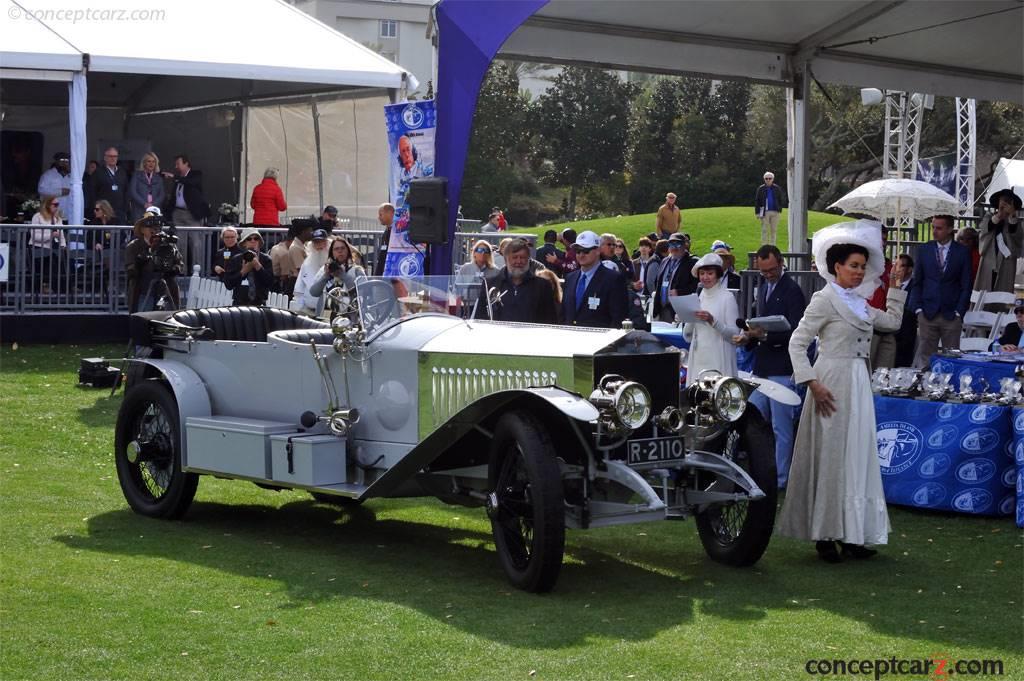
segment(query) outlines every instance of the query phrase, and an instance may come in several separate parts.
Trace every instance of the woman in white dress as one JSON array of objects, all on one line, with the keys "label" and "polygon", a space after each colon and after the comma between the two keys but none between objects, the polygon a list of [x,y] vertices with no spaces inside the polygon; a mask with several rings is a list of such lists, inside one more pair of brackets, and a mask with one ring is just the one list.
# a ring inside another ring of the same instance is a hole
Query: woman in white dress
[{"label": "woman in white dress", "polygon": [[[812,297],[789,345],[796,383],[806,385],[808,390],[797,433],[788,488],[779,526],[779,534],[815,542],[820,559],[830,563],[840,562],[843,556],[867,559],[877,552],[864,546],[885,544],[890,530],[878,459],[875,415],[870,380],[869,354],[873,329],[890,332],[900,329],[906,293],[900,289],[898,269],[894,267],[885,312],[868,306],[866,298],[873,293],[884,265],[879,223],[863,222],[841,224],[818,231],[811,245],[819,272],[829,283]],[[818,340],[818,359],[812,367],[806,351],[816,336]]]},{"label": "woman in white dress", "polygon": [[703,288],[700,294],[700,309],[696,314],[698,321],[685,324],[683,328],[683,337],[691,343],[687,368],[686,385],[692,384],[703,370],[713,369],[729,376],[735,376],[737,372],[736,356],[732,338],[740,332],[736,324],[738,308],[734,295],[725,287],[723,263],[719,255],[711,253],[702,257],[692,268],[692,274],[698,278]]}]

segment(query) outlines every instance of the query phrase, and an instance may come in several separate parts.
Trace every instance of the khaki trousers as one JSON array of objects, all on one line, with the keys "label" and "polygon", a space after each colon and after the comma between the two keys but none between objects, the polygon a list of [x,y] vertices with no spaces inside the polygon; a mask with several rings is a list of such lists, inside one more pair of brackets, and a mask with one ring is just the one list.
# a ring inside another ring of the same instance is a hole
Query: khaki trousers
[{"label": "khaki trousers", "polygon": [[877,333],[873,333],[870,350],[870,362],[872,369],[881,368],[893,368],[895,364],[896,350],[896,343],[895,334],[891,333]]},{"label": "khaki trousers", "polygon": [[930,358],[938,349],[940,340],[943,348],[950,349],[959,349],[959,344],[962,328],[962,319],[958,316],[948,320],[939,314],[930,320],[925,317],[923,311],[917,314],[918,324],[918,345],[914,364],[914,368],[925,369],[929,367]]},{"label": "khaki trousers", "polygon": [[761,245],[769,244],[776,245],[777,227],[781,213],[777,211],[766,211],[764,215],[760,218],[761,222]]}]

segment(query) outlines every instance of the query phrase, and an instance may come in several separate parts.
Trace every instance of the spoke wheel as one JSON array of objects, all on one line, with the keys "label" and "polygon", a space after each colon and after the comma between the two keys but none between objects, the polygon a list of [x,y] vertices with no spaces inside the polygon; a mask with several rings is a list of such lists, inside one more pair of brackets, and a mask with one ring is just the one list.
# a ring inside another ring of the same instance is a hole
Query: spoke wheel
[{"label": "spoke wheel", "polygon": [[135,385],[127,392],[118,415],[115,440],[115,463],[122,491],[130,506],[138,513],[152,517],[179,518],[189,507],[196,491],[199,476],[181,471],[181,457],[178,409],[173,396],[165,386],[152,380]]},{"label": "spoke wheel", "polygon": [[[744,500],[713,505],[696,515],[698,531],[706,552],[715,561],[734,566],[747,566],[756,563],[764,553],[772,535],[777,503],[777,487],[773,432],[754,406],[748,406],[746,413],[723,438],[722,454],[743,469],[765,493],[766,497],[757,501]],[[720,478],[715,483],[717,490],[733,491],[734,486]]]},{"label": "spoke wheel", "polygon": [[525,411],[514,411],[502,417],[497,426],[492,444],[489,469],[492,492],[488,506],[496,548],[500,562],[510,582],[518,588],[533,592],[545,592],[551,590],[556,582],[562,563],[565,535],[564,502],[560,471],[549,435],[543,425]]}]

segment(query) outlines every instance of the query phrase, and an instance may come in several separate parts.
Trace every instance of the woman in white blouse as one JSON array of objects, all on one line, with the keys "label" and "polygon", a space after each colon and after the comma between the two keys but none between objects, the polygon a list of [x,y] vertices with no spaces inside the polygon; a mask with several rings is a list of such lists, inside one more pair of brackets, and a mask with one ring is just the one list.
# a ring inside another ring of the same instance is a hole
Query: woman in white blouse
[{"label": "woman in white blouse", "polygon": [[48,226],[44,228],[35,228],[30,230],[30,243],[33,254],[35,279],[42,294],[48,294],[53,286],[53,272],[57,265],[61,250],[67,247],[64,230],[51,227],[63,225],[59,207],[61,202],[57,196],[45,195],[41,197],[39,211],[32,216],[31,224]]},{"label": "woman in white blouse", "polygon": [[700,309],[696,314],[698,321],[684,324],[683,337],[691,343],[687,368],[687,385],[693,383],[702,371],[713,369],[729,376],[735,376],[737,372],[736,356],[732,338],[740,332],[736,324],[738,308],[734,295],[725,287],[723,262],[719,255],[711,253],[702,257],[692,268],[692,274],[699,279],[702,289],[700,293]]}]

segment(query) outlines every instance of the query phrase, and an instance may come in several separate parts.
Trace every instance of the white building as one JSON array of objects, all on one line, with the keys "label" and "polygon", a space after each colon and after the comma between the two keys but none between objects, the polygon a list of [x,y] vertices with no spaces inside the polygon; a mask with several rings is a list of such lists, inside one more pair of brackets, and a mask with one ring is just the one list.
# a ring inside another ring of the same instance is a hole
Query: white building
[{"label": "white building", "polygon": [[419,89],[414,93],[421,98],[426,94],[429,81],[433,80],[434,64],[434,51],[427,34],[430,9],[436,0],[287,0],[298,8],[339,32],[371,49],[413,73],[419,82]]}]

